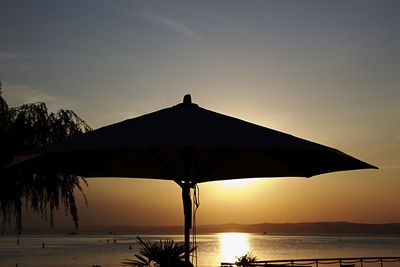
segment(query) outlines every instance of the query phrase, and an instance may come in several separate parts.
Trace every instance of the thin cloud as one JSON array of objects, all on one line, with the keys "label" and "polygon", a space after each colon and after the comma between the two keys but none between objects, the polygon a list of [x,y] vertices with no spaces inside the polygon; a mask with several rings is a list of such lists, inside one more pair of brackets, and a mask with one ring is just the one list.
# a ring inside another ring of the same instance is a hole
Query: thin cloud
[{"label": "thin cloud", "polygon": [[146,15],[147,18],[163,27],[173,31],[189,38],[194,39],[200,41],[204,39],[202,35],[195,31],[195,30],[184,24],[175,20],[174,20],[156,15],[153,13],[148,12]]},{"label": "thin cloud", "polygon": [[77,103],[71,101],[64,97],[60,96],[52,95],[42,91],[34,89],[30,87],[22,85],[15,84],[15,85],[3,85],[3,96],[7,102],[11,106],[17,106],[29,103],[45,102],[47,106],[50,111],[56,111],[60,109],[72,109],[77,106]]},{"label": "thin cloud", "polygon": [[110,1],[100,0],[102,1],[94,0],[88,0],[96,4],[100,4],[108,8],[108,9],[112,9],[124,15],[132,16],[138,19],[144,19],[157,24],[167,29],[189,38],[200,41],[204,40],[203,36],[192,28],[185,24],[181,22],[168,18],[158,15],[151,11],[138,11],[139,7],[132,2],[126,1]]},{"label": "thin cloud", "polygon": [[0,59],[24,59],[35,58],[39,57],[39,55],[26,53],[12,52],[8,52],[0,51]]},{"label": "thin cloud", "polygon": [[381,169],[400,169],[400,165],[384,165],[382,166],[377,166]]},{"label": "thin cloud", "polygon": [[67,55],[63,55],[41,54],[31,54],[27,53],[9,52],[4,52],[0,51],[0,60],[3,59],[12,59],[16,60],[21,59],[33,59],[54,60],[77,61],[126,61],[133,60],[134,58],[130,56],[85,56]]},{"label": "thin cloud", "polygon": [[17,57],[18,55],[17,53],[3,52],[0,51],[0,59],[8,59]]}]

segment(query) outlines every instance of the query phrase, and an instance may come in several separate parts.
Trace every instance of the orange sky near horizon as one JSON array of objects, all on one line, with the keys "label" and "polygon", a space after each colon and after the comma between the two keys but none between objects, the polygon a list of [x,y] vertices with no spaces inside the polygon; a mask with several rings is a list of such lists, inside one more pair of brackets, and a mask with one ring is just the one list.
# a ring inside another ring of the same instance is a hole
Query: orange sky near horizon
[{"label": "orange sky near horizon", "polygon": [[[0,55],[0,75],[4,97],[10,105],[44,101],[52,112],[61,109],[72,109],[92,127],[97,128],[178,104],[186,93],[190,93],[194,103],[205,108],[335,148],[378,167],[380,169],[342,172],[320,175],[309,179],[297,178],[250,179],[235,185],[224,182],[200,183],[200,206],[197,218],[199,224],[338,221],[369,223],[400,222],[400,89],[400,37],[398,33],[400,1],[215,1],[106,1],[72,0],[68,1],[33,1],[22,4],[18,1],[8,1],[2,5]],[[80,225],[183,225],[183,211],[180,187],[170,180],[111,179],[88,179],[89,187],[85,189],[88,200],[88,207],[77,193]],[[27,211],[24,215],[24,227],[49,224]],[[72,220],[61,211],[56,216],[56,226],[73,225]]]},{"label": "orange sky near horizon", "polygon": [[[379,186],[374,179],[376,175],[383,177],[379,170],[361,170],[353,173],[347,172],[320,175],[312,178],[258,178],[235,181],[222,181],[199,184],[201,205],[197,213],[197,221],[199,225],[232,223],[251,224],[268,222],[273,223],[287,223],[333,221],[343,221],[365,223],[382,223],[399,222],[397,205],[385,205],[398,197],[388,186]],[[88,200],[88,206],[84,205],[80,194],[78,192],[80,224],[88,226],[95,225],[103,225],[170,226],[183,224],[183,211],[180,187],[172,181],[120,178],[88,178],[89,187],[84,190]],[[59,212],[56,217],[56,226],[72,226],[72,220]],[[35,214],[34,225],[46,226],[46,222],[38,219]],[[365,177],[364,182],[360,183],[360,176]]]}]

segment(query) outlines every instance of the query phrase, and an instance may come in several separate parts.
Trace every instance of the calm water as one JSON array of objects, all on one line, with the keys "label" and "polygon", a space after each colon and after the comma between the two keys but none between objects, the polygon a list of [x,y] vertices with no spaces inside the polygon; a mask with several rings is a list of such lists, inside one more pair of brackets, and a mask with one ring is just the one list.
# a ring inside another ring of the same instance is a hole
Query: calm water
[{"label": "calm water", "polygon": [[[400,256],[400,237],[349,237],[327,236],[288,236],[264,235],[237,233],[220,233],[222,234],[198,235],[198,267],[217,267],[222,262],[234,262],[236,258],[248,252],[252,252],[259,260],[339,257],[367,257],[390,256]],[[96,264],[105,267],[121,266],[122,259],[133,259],[138,249],[135,235],[78,235],[74,236],[40,235],[29,235],[20,237],[19,245],[16,236],[0,236],[0,267],[14,267],[17,263],[19,267],[30,267],[39,266],[43,267],[54,266],[76,267],[86,266],[91,267]],[[177,241],[182,241],[182,236],[146,235],[142,238],[157,240],[161,238],[170,237]],[[41,248],[44,242],[46,247]],[[400,267],[399,262],[395,266]]]}]

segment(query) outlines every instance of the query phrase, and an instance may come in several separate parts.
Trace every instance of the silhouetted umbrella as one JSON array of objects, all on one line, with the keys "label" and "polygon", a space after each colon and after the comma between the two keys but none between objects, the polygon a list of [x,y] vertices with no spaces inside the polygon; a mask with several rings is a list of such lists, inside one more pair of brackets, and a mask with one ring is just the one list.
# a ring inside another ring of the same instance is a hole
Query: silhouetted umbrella
[{"label": "silhouetted umbrella", "polygon": [[182,189],[182,194],[185,218],[185,241],[187,246],[185,260],[189,262],[189,237],[191,225],[191,206],[190,191],[197,183],[220,180],[257,177],[286,177],[290,176],[307,177],[330,172],[371,168],[375,167],[343,153],[338,150],[228,116],[202,108],[192,103],[190,95],[186,95],[183,102],[178,105],[104,127],[75,137],[66,141],[28,152],[16,158],[12,163],[33,172],[67,173],[88,177],[129,177],[174,180]]}]

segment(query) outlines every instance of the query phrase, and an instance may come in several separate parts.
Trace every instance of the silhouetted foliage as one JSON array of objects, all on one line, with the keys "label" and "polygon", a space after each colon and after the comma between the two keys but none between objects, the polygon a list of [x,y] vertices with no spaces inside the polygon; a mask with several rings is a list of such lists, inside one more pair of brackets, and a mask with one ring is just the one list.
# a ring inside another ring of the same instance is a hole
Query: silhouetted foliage
[{"label": "silhouetted foliage", "polygon": [[[146,267],[154,266],[167,267],[179,267],[188,266],[188,264],[184,262],[185,242],[175,242],[171,239],[167,238],[163,240],[156,242],[151,242],[148,240],[143,240],[137,236],[138,242],[141,247],[140,252],[139,250],[140,255],[136,254],[135,255],[137,259],[134,260],[126,259],[121,264],[125,266]],[[195,248],[192,243],[190,246],[190,252],[193,252]]]},{"label": "silhouetted foliage", "polygon": [[250,252],[242,256],[238,257],[237,256],[237,260],[234,265],[241,266],[245,267],[250,266],[256,262],[257,261],[257,257],[255,256]]},{"label": "silhouetted foliage", "polygon": [[79,189],[83,194],[81,182],[87,185],[83,178],[72,175],[55,175],[23,174],[17,171],[10,172],[6,167],[15,155],[23,151],[64,140],[74,135],[91,130],[91,128],[71,110],[60,110],[56,113],[48,112],[46,105],[42,103],[27,104],[16,107],[9,107],[2,96],[0,86],[0,143],[1,147],[0,154],[0,215],[2,222],[2,230],[15,219],[16,232],[20,233],[22,229],[22,210],[23,206],[31,209],[46,219],[50,219],[50,225],[54,224],[53,212],[63,205],[66,213],[71,215],[76,228],[78,225],[78,217],[74,193],[74,189]]}]

